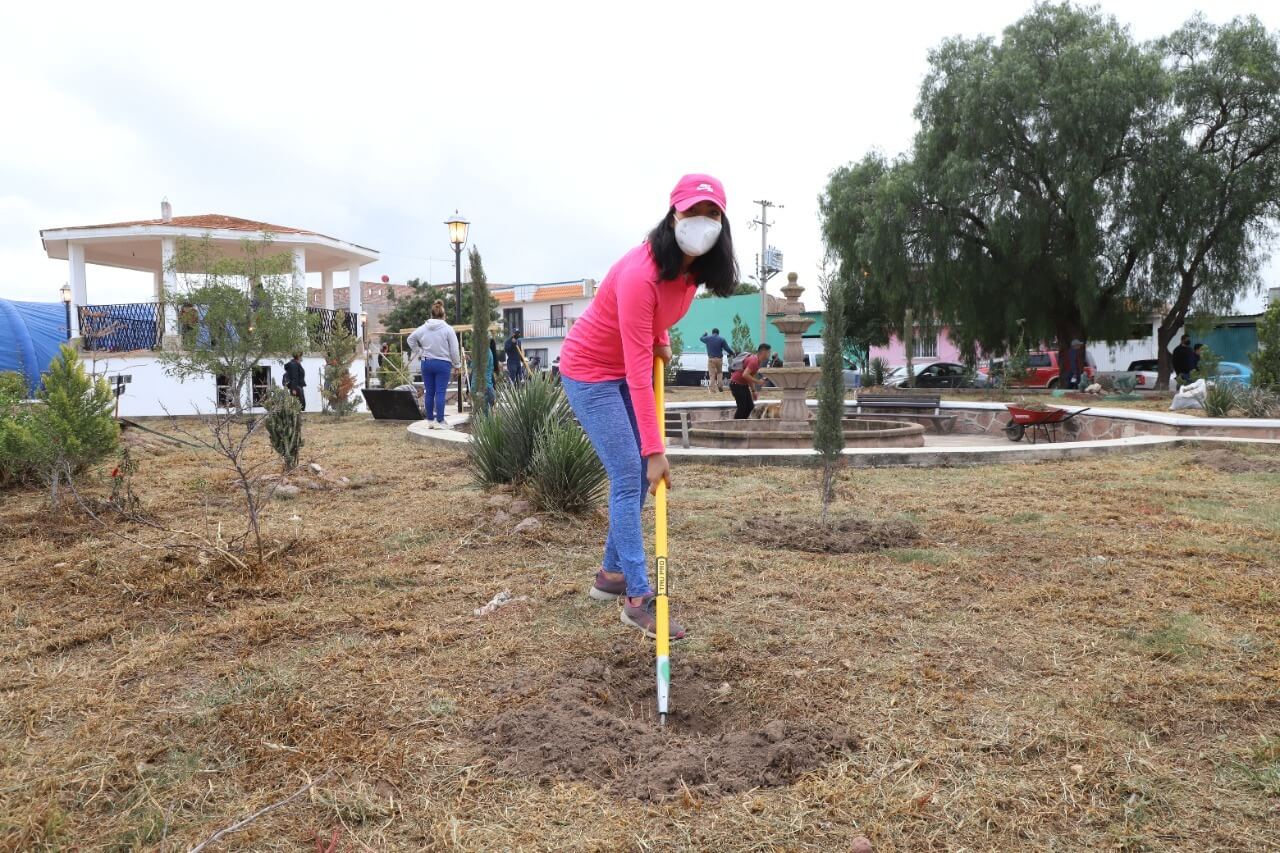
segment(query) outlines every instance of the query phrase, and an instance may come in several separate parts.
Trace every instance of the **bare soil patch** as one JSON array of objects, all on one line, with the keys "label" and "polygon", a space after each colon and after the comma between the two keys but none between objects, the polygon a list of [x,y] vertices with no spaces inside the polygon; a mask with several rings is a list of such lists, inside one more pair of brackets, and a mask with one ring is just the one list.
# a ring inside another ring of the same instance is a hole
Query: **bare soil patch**
[{"label": "bare soil patch", "polygon": [[480,727],[479,740],[501,772],[517,778],[532,778],[543,782],[580,781],[602,786],[615,796],[626,799],[665,800],[681,796],[716,797],[754,789],[785,786],[834,757],[857,747],[857,738],[833,726],[776,719],[754,726],[743,718],[729,681],[719,680],[697,664],[678,663],[667,730],[660,729],[655,719],[653,658],[642,659],[634,646],[624,657],[588,658],[551,676],[540,689],[520,680],[504,692],[517,697],[536,692],[538,699],[500,713]]},{"label": "bare soil patch", "polygon": [[750,541],[768,548],[794,550],[812,553],[842,554],[864,552],[918,544],[922,537],[915,524],[906,519],[896,519],[880,522],[854,517],[831,518],[825,526],[817,519],[798,519],[786,517],[768,517],[741,522],[738,532]]},{"label": "bare soil patch", "polygon": [[1195,463],[1229,474],[1254,473],[1280,473],[1280,454],[1268,453],[1244,453],[1234,450],[1224,448],[1208,450],[1195,456]]}]

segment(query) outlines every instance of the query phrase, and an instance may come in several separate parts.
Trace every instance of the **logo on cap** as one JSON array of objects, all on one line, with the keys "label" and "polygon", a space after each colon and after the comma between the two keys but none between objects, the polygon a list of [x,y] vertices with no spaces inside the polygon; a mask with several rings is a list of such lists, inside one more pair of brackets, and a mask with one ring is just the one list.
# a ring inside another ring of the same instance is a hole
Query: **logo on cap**
[{"label": "logo on cap", "polygon": [[712,186],[706,182],[700,184],[695,188],[699,191],[714,191]]}]

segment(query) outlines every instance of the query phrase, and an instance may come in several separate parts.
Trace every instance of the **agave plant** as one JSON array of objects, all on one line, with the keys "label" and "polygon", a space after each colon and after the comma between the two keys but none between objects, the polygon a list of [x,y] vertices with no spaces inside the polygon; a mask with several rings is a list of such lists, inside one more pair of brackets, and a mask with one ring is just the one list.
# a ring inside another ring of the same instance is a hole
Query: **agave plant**
[{"label": "agave plant", "polygon": [[1238,389],[1233,383],[1223,382],[1210,382],[1203,398],[1203,407],[1206,414],[1211,417],[1228,417],[1231,411],[1238,406],[1240,393]]},{"label": "agave plant", "polygon": [[527,484],[534,503],[545,510],[575,513],[589,510],[598,504],[604,496],[607,481],[606,472],[583,430],[574,421],[550,422],[539,436],[533,455]]},{"label": "agave plant", "polygon": [[1280,398],[1267,388],[1253,387],[1239,391],[1237,404],[1247,417],[1254,418],[1270,418],[1280,414]]}]

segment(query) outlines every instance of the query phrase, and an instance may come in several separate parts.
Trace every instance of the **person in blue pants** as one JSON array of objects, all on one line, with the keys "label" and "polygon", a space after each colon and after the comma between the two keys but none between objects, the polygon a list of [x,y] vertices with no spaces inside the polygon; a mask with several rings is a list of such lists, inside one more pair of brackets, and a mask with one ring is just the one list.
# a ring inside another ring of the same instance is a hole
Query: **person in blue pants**
[{"label": "person in blue pants", "polygon": [[456,331],[444,320],[445,310],[442,300],[436,300],[431,309],[431,317],[408,337],[408,344],[421,360],[425,413],[429,429],[452,429],[444,420],[446,394],[451,375],[455,369],[460,367],[460,351]]}]

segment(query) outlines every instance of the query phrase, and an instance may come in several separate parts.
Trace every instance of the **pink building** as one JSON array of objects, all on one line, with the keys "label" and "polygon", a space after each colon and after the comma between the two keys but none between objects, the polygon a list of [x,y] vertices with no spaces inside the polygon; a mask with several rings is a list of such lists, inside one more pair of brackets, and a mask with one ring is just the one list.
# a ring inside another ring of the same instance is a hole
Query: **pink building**
[{"label": "pink building", "polygon": [[[947,362],[961,362],[959,349],[951,342],[946,326],[930,331],[917,326],[917,333],[913,341],[913,354],[912,359],[914,364],[925,364],[938,361]],[[903,341],[894,336],[886,347],[870,347],[869,358],[882,358],[891,366],[906,365],[906,353]]]}]

